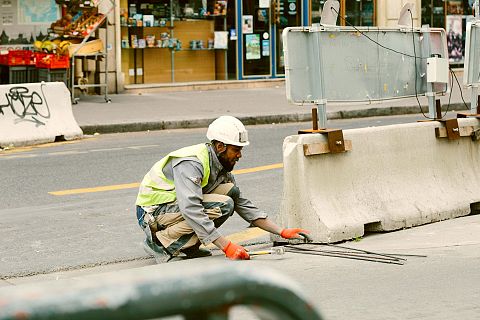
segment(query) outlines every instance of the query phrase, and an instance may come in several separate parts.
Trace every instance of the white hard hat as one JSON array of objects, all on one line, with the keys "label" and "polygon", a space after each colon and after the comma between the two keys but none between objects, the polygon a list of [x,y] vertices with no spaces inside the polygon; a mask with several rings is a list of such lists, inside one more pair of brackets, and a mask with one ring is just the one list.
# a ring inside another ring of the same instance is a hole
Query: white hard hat
[{"label": "white hard hat", "polygon": [[215,120],[209,125],[206,136],[210,141],[214,140],[222,142],[228,144],[238,146],[245,146],[249,145],[248,136],[247,131],[241,121],[236,118],[232,116],[221,116]]}]

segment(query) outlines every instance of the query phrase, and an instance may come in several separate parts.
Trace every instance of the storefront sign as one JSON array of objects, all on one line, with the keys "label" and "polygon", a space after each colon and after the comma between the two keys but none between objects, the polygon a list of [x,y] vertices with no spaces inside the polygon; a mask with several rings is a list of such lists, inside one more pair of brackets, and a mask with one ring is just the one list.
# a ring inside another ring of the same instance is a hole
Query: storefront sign
[{"label": "storefront sign", "polygon": [[297,13],[297,9],[296,0],[288,0],[288,14],[291,15],[296,15]]}]

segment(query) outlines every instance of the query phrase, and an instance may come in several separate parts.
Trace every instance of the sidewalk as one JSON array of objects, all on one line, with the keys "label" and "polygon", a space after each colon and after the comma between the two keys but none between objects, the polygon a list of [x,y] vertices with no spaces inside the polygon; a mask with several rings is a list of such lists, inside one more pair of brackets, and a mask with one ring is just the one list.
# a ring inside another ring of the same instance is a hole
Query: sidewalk
[{"label": "sidewalk", "polygon": [[[234,115],[248,125],[271,123],[311,121],[311,106],[297,106],[289,103],[286,98],[284,81],[277,79],[262,87],[252,85],[252,81],[244,81],[244,88],[238,88],[238,82],[231,83],[234,88],[202,91],[195,89],[199,86],[192,84],[187,92],[185,86],[178,87],[180,91],[152,93],[150,89],[137,89],[135,94],[123,94],[109,95],[113,102],[109,104],[104,102],[103,96],[81,96],[79,103],[73,106],[73,112],[76,119],[85,134],[123,132],[170,129],[207,127],[214,119],[221,115]],[[420,113],[417,99],[409,98],[378,102],[366,103],[338,103],[332,102],[327,104],[327,119],[340,119]],[[463,88],[463,96],[468,108],[464,104],[455,80],[450,105],[448,117],[455,117],[455,111],[464,111],[470,108],[470,90]],[[420,95],[419,99],[424,113],[428,116],[428,103],[426,97]],[[440,98],[444,111],[447,107],[449,94]],[[462,84],[461,73],[457,78]]]},{"label": "sidewalk", "polygon": [[[309,299],[314,307],[320,311],[326,319],[446,319],[477,319],[480,308],[478,301],[478,286],[480,275],[477,271],[480,245],[480,215],[473,215],[397,231],[367,235],[359,241],[350,241],[339,245],[356,250],[364,250],[391,256],[396,255],[404,259],[401,265],[375,262],[287,252],[281,256],[258,256],[249,261],[226,261],[225,257],[217,250],[212,257],[172,262],[165,264],[155,265],[153,259],[134,261],[66,272],[59,272],[46,275],[9,279],[3,283],[0,279],[0,295],[6,293],[13,286],[46,287],[60,283],[75,285],[93,277],[102,281],[132,273],[143,274],[161,275],[165,277],[174,276],[191,269],[206,270],[211,266],[228,265],[226,264],[248,266],[252,273],[259,267],[275,270],[295,281]],[[261,246],[248,246],[250,250],[266,249],[271,243]],[[231,319],[249,319],[242,314]],[[128,281],[124,281],[121,285],[128,286]],[[339,248],[322,248],[331,250]],[[119,284],[120,293],[122,288]]]}]

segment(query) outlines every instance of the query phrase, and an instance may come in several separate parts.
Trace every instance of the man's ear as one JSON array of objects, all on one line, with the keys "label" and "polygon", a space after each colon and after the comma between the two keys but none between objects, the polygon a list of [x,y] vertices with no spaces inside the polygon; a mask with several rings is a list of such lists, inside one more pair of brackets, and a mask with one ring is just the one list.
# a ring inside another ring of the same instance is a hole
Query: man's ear
[{"label": "man's ear", "polygon": [[227,145],[222,142],[216,141],[214,145],[215,145],[215,150],[217,153],[221,153],[225,151],[227,149]]}]

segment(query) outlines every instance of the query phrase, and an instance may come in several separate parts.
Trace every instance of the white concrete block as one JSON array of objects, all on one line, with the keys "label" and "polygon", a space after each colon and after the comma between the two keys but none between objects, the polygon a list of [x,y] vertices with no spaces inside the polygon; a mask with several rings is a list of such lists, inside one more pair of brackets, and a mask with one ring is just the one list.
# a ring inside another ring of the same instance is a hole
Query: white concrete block
[{"label": "white concrete block", "polygon": [[[284,193],[278,222],[284,226],[305,228],[310,230],[315,240],[323,242],[334,242],[363,236],[365,224],[377,230],[395,230],[466,215],[470,213],[470,204],[480,201],[480,142],[465,137],[450,141],[445,138],[435,138],[435,128],[444,126],[439,122],[425,122],[379,127],[344,130],[344,139],[352,140],[352,150],[344,153],[304,156],[304,144],[325,143],[327,138],[319,134],[311,134],[290,136],[285,139],[283,147],[284,169]],[[480,122],[476,119],[459,119],[459,126],[473,126],[478,129]]]},{"label": "white concrete block", "polygon": [[0,146],[22,146],[55,141],[55,137],[62,136],[68,140],[82,137],[83,133],[74,118],[71,104],[70,93],[63,82],[52,82],[48,83],[36,83],[5,85],[0,85]]}]

